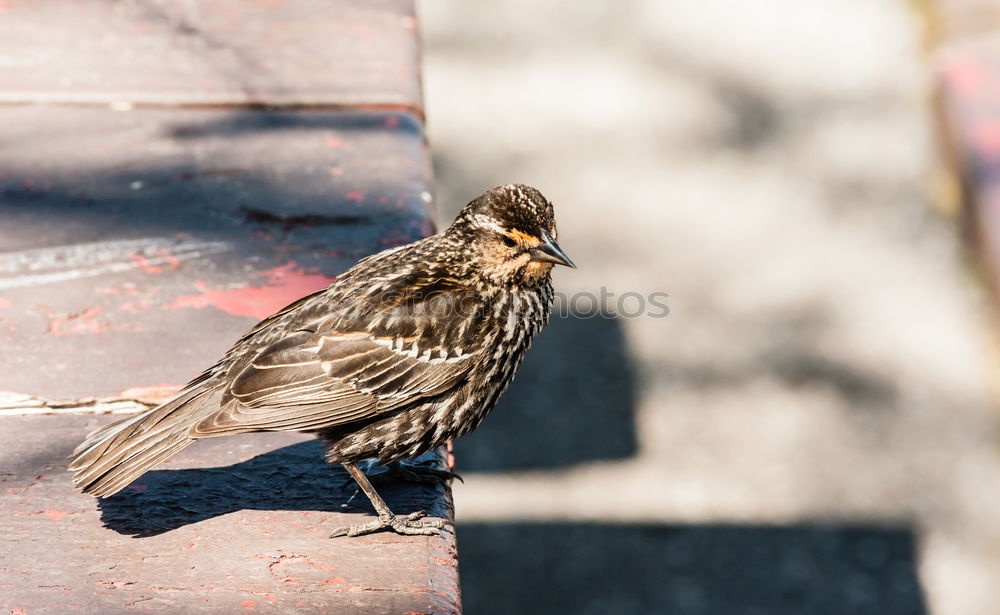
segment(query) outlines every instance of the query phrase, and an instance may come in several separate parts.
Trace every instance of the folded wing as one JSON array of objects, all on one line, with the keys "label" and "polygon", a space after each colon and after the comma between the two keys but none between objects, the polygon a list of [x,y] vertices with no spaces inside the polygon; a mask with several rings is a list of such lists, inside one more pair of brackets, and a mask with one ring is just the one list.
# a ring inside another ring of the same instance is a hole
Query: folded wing
[{"label": "folded wing", "polygon": [[476,297],[445,287],[438,279],[435,292],[407,293],[404,300],[378,303],[372,310],[361,310],[351,315],[336,315],[278,340],[236,369],[219,411],[205,417],[192,427],[189,435],[194,438],[261,430],[292,431],[321,429],[370,418],[430,399],[464,384],[473,363],[481,359],[482,351],[468,352],[469,348],[482,348],[478,341],[485,307]]}]

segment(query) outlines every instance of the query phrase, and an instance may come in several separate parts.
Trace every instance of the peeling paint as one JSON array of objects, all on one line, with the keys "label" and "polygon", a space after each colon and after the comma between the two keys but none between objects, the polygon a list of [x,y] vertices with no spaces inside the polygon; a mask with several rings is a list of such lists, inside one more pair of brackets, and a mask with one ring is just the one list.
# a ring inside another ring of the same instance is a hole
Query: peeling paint
[{"label": "peeling paint", "polygon": [[138,268],[150,271],[162,265],[177,268],[181,261],[200,258],[230,250],[229,244],[224,242],[154,237],[134,240],[117,240],[34,249],[0,254],[0,288],[13,288],[46,284],[127,271]]},{"label": "peeling paint", "polygon": [[293,260],[282,266],[255,274],[267,278],[266,286],[248,286],[232,289],[211,289],[203,282],[196,282],[195,286],[200,290],[200,294],[180,297],[162,308],[165,309],[193,308],[200,309],[210,306],[234,316],[244,316],[262,319],[270,315],[301,297],[330,285],[336,278],[302,271]]},{"label": "peeling paint", "polygon": [[168,400],[179,392],[183,387],[182,385],[170,383],[163,383],[159,384],[134,387],[121,391],[116,396],[120,398],[140,401],[144,403],[155,404],[159,404]]},{"label": "peeling paint", "polygon": [[60,314],[46,306],[38,306],[38,311],[42,313],[47,322],[47,333],[56,336],[61,336],[76,333],[98,333],[112,328],[111,322],[97,319],[104,310],[100,307],[90,307],[78,312],[66,314]]},{"label": "peeling paint", "polygon": [[342,585],[342,584],[346,583],[345,579],[338,577],[333,577],[323,582],[320,586]]},{"label": "peeling paint", "polygon": [[121,304],[118,308],[122,311],[129,312],[134,312],[140,310],[148,310],[152,305],[149,300],[144,300],[137,303],[132,301],[129,301]]},{"label": "peeling paint", "polygon": [[148,273],[155,274],[161,273],[165,267],[176,270],[180,265],[180,259],[164,246],[157,246],[152,251],[156,256],[143,254],[142,252],[135,252],[130,257],[136,267]]},{"label": "peeling paint", "polygon": [[62,414],[126,414],[144,411],[157,404],[153,403],[144,403],[135,399],[113,397],[109,398],[88,398],[68,400],[51,400],[27,394],[0,390],[0,416]]}]

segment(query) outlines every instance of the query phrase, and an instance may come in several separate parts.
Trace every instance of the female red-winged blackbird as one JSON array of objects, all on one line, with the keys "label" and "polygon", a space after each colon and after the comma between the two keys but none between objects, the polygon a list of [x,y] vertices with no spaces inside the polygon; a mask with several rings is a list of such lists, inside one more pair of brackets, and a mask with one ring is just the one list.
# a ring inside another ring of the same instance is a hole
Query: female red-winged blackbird
[{"label": "female red-winged blackbird", "polygon": [[534,337],[548,320],[553,301],[550,273],[554,263],[575,267],[558,245],[552,206],[539,191],[525,185],[509,185],[491,189],[467,205],[448,229],[434,236],[365,258],[325,289],[299,300],[256,325],[215,364],[162,406],[92,432],[73,454],[74,484],[87,493],[105,497],[117,492],[148,469],[200,438],[259,431],[312,431],[327,444],[327,460],[342,463],[374,505],[378,520],[337,530],[334,535],[359,535],[387,527],[401,534],[431,534],[443,525],[440,520],[420,520],[421,512],[397,518],[378,495],[356,463],[371,458],[387,464],[418,455],[475,428],[501,397]]}]

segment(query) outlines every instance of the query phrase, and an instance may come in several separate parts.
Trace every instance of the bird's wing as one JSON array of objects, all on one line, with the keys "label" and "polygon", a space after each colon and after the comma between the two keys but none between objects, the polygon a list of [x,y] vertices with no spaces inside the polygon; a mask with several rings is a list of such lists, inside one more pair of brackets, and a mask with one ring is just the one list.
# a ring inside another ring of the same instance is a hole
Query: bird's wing
[{"label": "bird's wing", "polygon": [[261,351],[241,368],[230,383],[227,396],[233,403],[224,403],[220,411],[194,425],[192,437],[261,430],[315,430],[369,418],[445,392],[465,382],[471,367],[482,359],[477,342],[485,305],[476,297],[468,293],[442,292],[435,293],[403,293],[405,300],[395,300],[349,314],[340,314],[284,337]]}]

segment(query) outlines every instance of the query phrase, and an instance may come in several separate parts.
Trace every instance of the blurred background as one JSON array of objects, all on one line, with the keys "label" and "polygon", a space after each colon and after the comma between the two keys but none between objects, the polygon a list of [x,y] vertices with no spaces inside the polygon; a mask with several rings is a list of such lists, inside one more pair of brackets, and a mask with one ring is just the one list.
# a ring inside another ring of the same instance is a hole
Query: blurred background
[{"label": "blurred background", "polygon": [[[478,431],[456,443],[458,468],[467,482],[454,485],[466,613],[996,613],[1000,605],[1000,424],[995,393],[995,306],[964,242],[955,181],[936,133],[935,78],[946,37],[978,36],[996,12],[990,3],[823,0],[555,2],[513,0],[488,6],[452,0],[423,0],[417,4],[424,45],[424,83],[441,221],[487,186],[520,181],[540,188],[556,205],[561,244],[580,268],[555,273],[562,294],[613,292],[598,317],[556,317],[542,334],[507,397]],[[618,299],[626,293],[669,293],[667,317],[638,316]],[[966,19],[950,32],[941,12]]]}]

